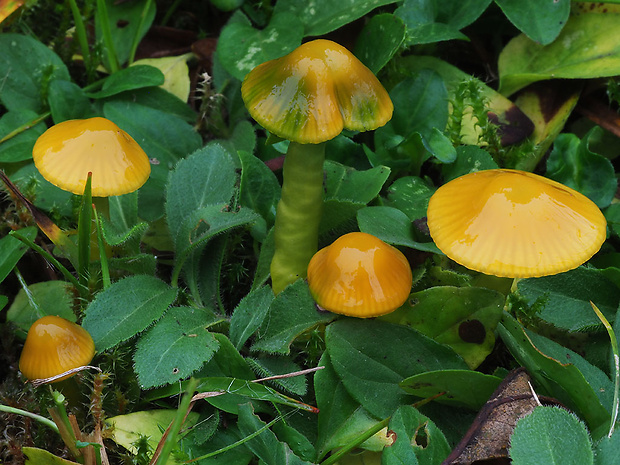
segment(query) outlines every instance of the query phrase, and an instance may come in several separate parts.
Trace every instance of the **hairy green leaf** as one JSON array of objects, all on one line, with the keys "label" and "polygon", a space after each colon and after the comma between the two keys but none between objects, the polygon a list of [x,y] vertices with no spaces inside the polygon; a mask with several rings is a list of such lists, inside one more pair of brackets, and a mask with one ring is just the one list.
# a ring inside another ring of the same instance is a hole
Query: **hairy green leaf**
[{"label": "hairy green leaf", "polygon": [[92,336],[98,351],[102,351],[112,347],[144,330],[154,322],[159,319],[176,298],[177,290],[155,277],[147,275],[128,276],[114,283],[108,288],[100,292],[85,310],[85,315],[82,325]]}]

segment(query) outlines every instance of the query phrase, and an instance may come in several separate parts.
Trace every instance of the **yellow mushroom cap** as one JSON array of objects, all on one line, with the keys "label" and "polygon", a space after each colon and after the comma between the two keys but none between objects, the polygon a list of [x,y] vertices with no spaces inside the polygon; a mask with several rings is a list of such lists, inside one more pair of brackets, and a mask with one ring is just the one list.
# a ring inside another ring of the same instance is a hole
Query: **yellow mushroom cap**
[{"label": "yellow mushroom cap", "polygon": [[363,318],[377,316],[389,313],[401,306],[410,294],[412,282],[412,273],[408,261],[399,250],[369,234],[358,232],[354,232],[342,236],[330,245],[320,250],[314,255],[309,264],[307,278],[311,294],[319,306],[326,310],[336,313]]},{"label": "yellow mushroom cap", "polygon": [[504,277],[536,277],[557,274],[577,267],[593,256],[600,248],[606,238],[606,220],[597,206],[585,196],[555,181],[524,171],[501,169],[495,169],[471,173],[453,180],[440,187],[430,199],[427,214],[428,227],[435,244],[451,259],[473,270],[492,275]]},{"label": "yellow mushroom cap", "polygon": [[[57,316],[45,316],[35,321],[30,328],[20,357],[19,368],[23,375],[30,380],[49,378],[60,374],[72,369],[87,365],[93,358],[95,351],[94,343],[89,333],[80,326],[65,319]],[[70,377],[66,376],[55,381]]]},{"label": "yellow mushroom cap", "polygon": [[150,174],[150,163],[146,154],[134,139],[112,122],[104,118],[96,117],[83,120],[70,120],[54,125],[38,138],[33,149],[33,158],[35,165],[43,177],[53,184],[62,189],[79,195],[83,193],[88,174],[92,172],[92,196],[103,197],[121,195],[135,191],[145,183]]},{"label": "yellow mushroom cap", "polygon": [[302,45],[286,56],[263,63],[252,70],[245,78],[241,89],[244,102],[252,117],[265,128],[278,136],[295,142],[316,144],[334,138],[344,129],[366,131],[375,129],[390,121],[393,110],[393,105],[388,94],[373,73],[345,48],[329,40],[319,39]]}]

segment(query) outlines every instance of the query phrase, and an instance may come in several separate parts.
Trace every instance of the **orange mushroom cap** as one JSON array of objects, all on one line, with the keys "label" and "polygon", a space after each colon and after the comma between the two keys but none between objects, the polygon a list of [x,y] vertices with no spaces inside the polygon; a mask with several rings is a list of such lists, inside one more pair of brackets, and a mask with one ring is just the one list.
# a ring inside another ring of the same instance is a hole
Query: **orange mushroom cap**
[{"label": "orange mushroom cap", "polygon": [[[63,318],[56,316],[45,316],[35,321],[30,328],[20,357],[19,368],[23,375],[30,380],[49,378],[60,374],[72,369],[87,365],[93,358],[95,351],[95,346],[92,338],[88,332],[80,326]],[[58,379],[54,382],[70,377],[70,375]]]},{"label": "orange mushroom cap", "polygon": [[440,187],[430,199],[427,214],[428,227],[435,243],[449,258],[475,271],[502,277],[536,277],[560,273],[577,267],[593,256],[600,248],[606,238],[606,220],[597,206],[590,200],[578,192],[550,179],[523,171],[503,169],[494,169],[471,173],[453,180]]},{"label": "orange mushroom cap", "polygon": [[145,183],[150,174],[150,163],[147,155],[134,139],[112,122],[104,118],[97,117],[83,120],[70,120],[54,125],[38,138],[33,149],[33,158],[35,165],[44,178],[61,189],[80,195],[83,194],[88,173],[92,171],[92,196],[103,197],[121,195],[135,191]]},{"label": "orange mushroom cap", "polygon": [[372,235],[359,232],[354,232],[342,236],[330,245],[320,250],[314,255],[309,264],[307,278],[311,294],[319,306],[332,312],[361,318],[377,316],[389,313],[401,306],[410,294],[412,282],[412,273],[408,261],[400,251]]},{"label": "orange mushroom cap", "polygon": [[388,94],[373,73],[345,48],[329,40],[319,39],[302,45],[286,56],[266,62],[254,68],[245,78],[241,89],[243,99],[252,117],[269,131],[285,139],[304,144],[309,143],[315,144],[329,140],[340,134],[343,128],[360,131],[372,130],[384,125],[392,117],[393,105]]}]

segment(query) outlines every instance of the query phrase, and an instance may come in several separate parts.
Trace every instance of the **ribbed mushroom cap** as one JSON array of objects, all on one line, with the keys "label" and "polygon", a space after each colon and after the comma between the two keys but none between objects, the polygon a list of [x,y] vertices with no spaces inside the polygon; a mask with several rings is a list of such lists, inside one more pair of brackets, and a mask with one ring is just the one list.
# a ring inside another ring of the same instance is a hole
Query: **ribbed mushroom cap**
[{"label": "ribbed mushroom cap", "polygon": [[357,232],[343,235],[330,245],[318,251],[310,261],[307,278],[311,294],[319,306],[332,312],[357,317],[371,317],[389,313],[401,306],[410,294],[412,282],[412,273],[408,261],[400,251],[370,234]]},{"label": "ribbed mushroom cap", "polygon": [[270,132],[285,139],[300,143],[320,143],[334,138],[344,129],[363,131],[372,130],[384,125],[392,117],[393,105],[388,94],[373,73],[345,48],[329,40],[319,39],[303,44],[286,56],[263,63],[252,70],[245,78],[241,89],[244,102],[252,117]]},{"label": "ribbed mushroom cap", "polygon": [[448,257],[472,270],[495,276],[524,278],[557,274],[577,267],[593,256],[600,248],[606,238],[606,220],[597,206],[585,196],[555,181],[524,171],[501,169],[496,169],[471,173],[453,180],[440,187],[430,199],[427,214],[428,227],[435,243]]},{"label": "ribbed mushroom cap", "polygon": [[135,191],[145,183],[150,174],[150,163],[146,154],[133,138],[112,122],[104,118],[97,117],[83,120],[70,120],[54,125],[38,138],[33,149],[33,158],[35,165],[43,177],[53,184],[62,189],[79,195],[83,194],[88,173],[92,171],[92,196],[103,197],[121,195]]},{"label": "ribbed mushroom cap", "polygon": [[[45,316],[35,321],[30,328],[20,357],[19,366],[20,370],[25,377],[30,380],[49,378],[60,374],[72,369],[87,365],[93,358],[95,351],[93,339],[87,331],[78,325],[58,316]],[[55,381],[59,381],[68,377],[66,376]]]}]

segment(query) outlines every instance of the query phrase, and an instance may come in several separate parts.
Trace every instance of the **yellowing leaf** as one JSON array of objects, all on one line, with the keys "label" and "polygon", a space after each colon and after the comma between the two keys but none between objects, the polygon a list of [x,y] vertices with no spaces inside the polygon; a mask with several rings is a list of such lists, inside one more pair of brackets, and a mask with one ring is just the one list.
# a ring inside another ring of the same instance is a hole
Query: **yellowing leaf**
[{"label": "yellowing leaf", "polygon": [[510,41],[500,54],[498,65],[500,76],[500,92],[504,95],[510,95],[531,83],[547,79],[586,79],[619,75],[620,71],[620,12],[610,11],[606,13],[583,14],[570,17],[566,25],[557,39],[547,46],[542,46],[521,34]]},{"label": "yellowing leaf", "polygon": [[0,23],[6,19],[10,15],[25,3],[23,0],[0,0]]},{"label": "yellowing leaf", "polygon": [[27,459],[25,463],[27,465],[78,465],[76,462],[70,461],[56,456],[49,452],[45,450],[32,447],[23,447],[22,452],[26,455]]},{"label": "yellowing leaf", "polygon": [[[155,450],[163,434],[176,415],[176,410],[153,410],[149,411],[140,411],[125,415],[121,415],[107,419],[106,423],[113,428],[113,440],[133,453],[138,453],[134,443],[142,437],[147,437],[152,450]],[[198,420],[199,414],[191,412],[188,416],[184,424],[185,428],[193,426]],[[167,464],[169,465],[177,463],[172,456],[168,459]]]},{"label": "yellowing leaf", "polygon": [[190,81],[188,67],[186,61],[189,55],[181,55],[179,56],[145,59],[136,61],[131,65],[149,65],[158,68],[165,75],[165,82],[161,87],[176,96],[184,102],[188,100],[190,89]]}]

